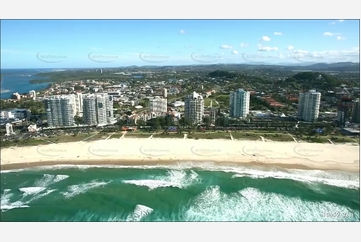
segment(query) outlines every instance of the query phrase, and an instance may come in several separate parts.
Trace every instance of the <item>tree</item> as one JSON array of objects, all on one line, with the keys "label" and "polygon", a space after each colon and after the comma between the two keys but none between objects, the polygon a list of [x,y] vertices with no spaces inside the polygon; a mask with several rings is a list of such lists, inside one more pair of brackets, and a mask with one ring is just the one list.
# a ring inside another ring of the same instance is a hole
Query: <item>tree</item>
[{"label": "tree", "polygon": [[80,124],[84,124],[84,122],[82,118],[83,117],[81,117],[77,115],[75,116],[74,117],[75,124],[79,125]]},{"label": "tree", "polygon": [[203,121],[207,128],[208,129],[211,123],[211,120],[209,116],[205,116],[203,119]]}]

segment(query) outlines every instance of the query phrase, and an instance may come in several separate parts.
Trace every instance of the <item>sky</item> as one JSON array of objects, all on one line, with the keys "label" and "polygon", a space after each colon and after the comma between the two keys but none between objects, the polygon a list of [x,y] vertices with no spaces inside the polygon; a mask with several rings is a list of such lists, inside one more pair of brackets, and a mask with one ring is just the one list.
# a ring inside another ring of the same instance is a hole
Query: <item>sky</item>
[{"label": "sky", "polygon": [[233,64],[239,63],[270,64],[303,64],[321,62],[331,63],[348,61],[359,62],[359,20],[1,20],[1,68],[90,68],[155,65],[181,65],[226,63]]}]

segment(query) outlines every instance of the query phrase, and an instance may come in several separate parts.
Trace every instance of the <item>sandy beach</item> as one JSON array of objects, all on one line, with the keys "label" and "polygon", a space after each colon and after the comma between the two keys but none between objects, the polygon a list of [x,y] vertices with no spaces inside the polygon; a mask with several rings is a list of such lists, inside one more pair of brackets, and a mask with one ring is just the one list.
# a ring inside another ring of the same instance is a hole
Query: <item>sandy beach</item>
[{"label": "sandy beach", "polygon": [[14,169],[32,166],[66,164],[107,164],[140,165],[170,164],[185,161],[199,162],[234,163],[243,165],[258,164],[288,168],[328,170],[338,170],[359,172],[359,146],[347,144],[327,144],[283,142],[242,141],[236,140],[201,140],[179,139],[168,139],[162,138],[152,139],[126,138],[124,139],[113,139],[88,142],[79,142],[52,144],[38,146],[6,148],[1,149],[1,169]]}]

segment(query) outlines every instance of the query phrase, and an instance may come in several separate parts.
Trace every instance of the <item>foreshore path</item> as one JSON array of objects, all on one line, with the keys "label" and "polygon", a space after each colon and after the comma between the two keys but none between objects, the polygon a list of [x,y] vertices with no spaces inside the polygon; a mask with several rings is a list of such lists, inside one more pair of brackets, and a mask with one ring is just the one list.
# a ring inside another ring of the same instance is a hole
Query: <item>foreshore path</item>
[{"label": "foreshore path", "polygon": [[184,135],[183,139],[187,139],[188,134],[184,134]]},{"label": "foreshore path", "polygon": [[56,144],[54,142],[42,139],[40,139],[41,140],[49,143]]},{"label": "foreshore path", "polygon": [[231,140],[234,141],[234,139],[231,133],[229,133],[230,135]]},{"label": "foreshore path", "polygon": [[94,134],[82,140],[81,142],[83,141],[87,141],[86,140],[91,138],[97,135],[98,134]]},{"label": "foreshore path", "polygon": [[125,137],[125,133],[126,135],[127,131],[124,131],[123,134],[119,139],[124,139]]},{"label": "foreshore path", "polygon": [[335,145],[334,141],[333,143],[329,138],[328,140],[331,144]]},{"label": "foreshore path", "polygon": [[298,142],[291,134],[287,132],[288,136],[289,135],[297,144]]}]

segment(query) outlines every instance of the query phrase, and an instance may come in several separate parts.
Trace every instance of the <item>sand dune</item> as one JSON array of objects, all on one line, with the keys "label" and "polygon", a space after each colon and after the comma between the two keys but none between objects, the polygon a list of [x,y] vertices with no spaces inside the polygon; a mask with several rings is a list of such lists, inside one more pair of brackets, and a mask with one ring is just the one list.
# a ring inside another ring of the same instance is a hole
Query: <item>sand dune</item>
[{"label": "sand dune", "polygon": [[100,164],[104,163],[123,164],[145,164],[168,163],[186,161],[209,161],[227,163],[276,165],[286,167],[302,167],[306,169],[328,169],[354,171],[359,171],[359,146],[349,145],[318,144],[312,143],[277,142],[222,140],[198,140],[176,139],[137,139],[128,138],[124,139],[113,139],[88,142],[80,142],[42,145],[41,146],[6,148],[1,149],[1,169],[11,169],[15,167],[32,166],[42,164]]}]

